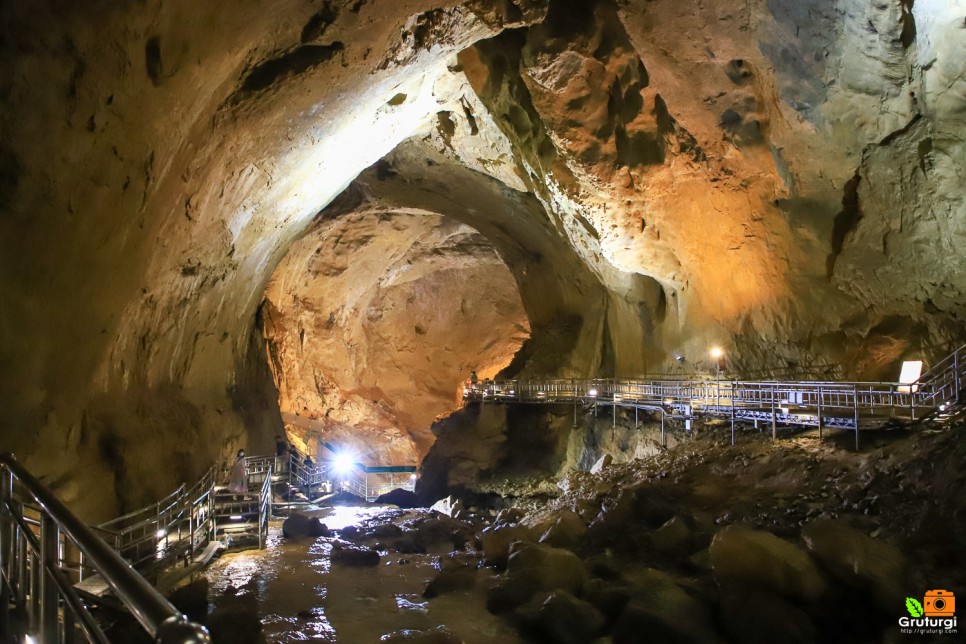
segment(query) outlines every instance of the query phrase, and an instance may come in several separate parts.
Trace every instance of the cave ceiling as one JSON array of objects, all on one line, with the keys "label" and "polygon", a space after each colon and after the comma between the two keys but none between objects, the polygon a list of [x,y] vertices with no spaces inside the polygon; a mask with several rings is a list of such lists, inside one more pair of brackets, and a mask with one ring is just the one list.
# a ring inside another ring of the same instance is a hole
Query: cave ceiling
[{"label": "cave ceiling", "polygon": [[[258,317],[272,276],[302,239],[376,210],[449,218],[484,237],[516,285],[531,334],[514,369],[544,375],[633,374],[665,368],[680,354],[696,369],[704,368],[709,344],[722,344],[732,369],[828,363],[852,377],[886,378],[904,356],[936,357],[964,338],[966,203],[966,3],[962,0],[693,2],[626,0],[355,0],[201,3],[183,0],[65,2],[5,3],[0,11],[0,352],[2,396],[11,427],[3,441],[45,474],[75,472],[73,479],[123,488],[139,472],[149,497],[237,444],[266,444],[282,424]],[[60,445],[63,456],[42,458],[38,445]]]}]

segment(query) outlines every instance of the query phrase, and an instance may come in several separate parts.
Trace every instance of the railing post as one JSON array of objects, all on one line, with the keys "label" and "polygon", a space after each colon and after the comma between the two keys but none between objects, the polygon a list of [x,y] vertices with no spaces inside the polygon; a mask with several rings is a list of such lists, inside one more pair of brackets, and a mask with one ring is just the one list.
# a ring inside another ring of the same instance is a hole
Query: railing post
[{"label": "railing post", "polygon": [[731,445],[734,446],[735,444],[735,394],[737,387],[737,382],[733,380],[731,387]]},{"label": "railing post", "polygon": [[7,580],[12,580],[15,567],[12,557],[14,551],[13,544],[13,523],[8,505],[12,492],[12,474],[4,469],[0,469],[0,569],[3,573],[0,577],[0,632],[9,634],[9,609],[13,592]]},{"label": "railing post", "polygon": [[915,395],[913,391],[913,385],[908,385],[908,393],[910,401],[910,410],[911,420],[914,421],[916,420],[915,415]]},{"label": "railing post", "polygon": [[40,518],[41,523],[40,536],[40,554],[37,563],[39,573],[40,629],[40,641],[53,643],[59,641],[58,605],[59,601],[58,589],[50,571],[58,567],[56,561],[59,536],[57,525],[47,513],[43,512]]},{"label": "railing post", "polygon": [[859,451],[859,417],[858,394],[858,386],[853,384],[853,398],[854,408],[855,430],[855,447],[856,451]]},{"label": "railing post", "polygon": [[772,429],[772,436],[773,440],[777,440],[777,418],[776,397],[777,399],[776,385],[773,384],[771,387],[771,400],[772,422],[771,421]]},{"label": "railing post", "polygon": [[[16,553],[11,562],[16,568],[15,577],[18,581],[18,596],[15,598],[22,603],[26,603],[26,594],[30,584],[30,580],[28,567],[30,552],[26,535],[19,529],[19,525],[14,527]],[[22,517],[22,504],[19,513]]]},{"label": "railing post", "polygon": [[817,413],[818,421],[819,437],[821,442],[823,436],[823,431],[824,425],[822,405],[822,398],[823,394],[821,385],[819,385],[818,392]]},{"label": "railing post", "polygon": [[961,387],[960,380],[959,355],[959,350],[953,353],[954,371],[954,395],[956,404],[960,403],[960,393]]}]

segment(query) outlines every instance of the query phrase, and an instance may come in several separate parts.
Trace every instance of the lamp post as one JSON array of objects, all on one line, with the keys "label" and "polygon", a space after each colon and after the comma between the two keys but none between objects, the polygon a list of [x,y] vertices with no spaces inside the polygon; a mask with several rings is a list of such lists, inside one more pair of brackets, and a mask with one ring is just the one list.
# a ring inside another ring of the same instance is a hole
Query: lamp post
[{"label": "lamp post", "polygon": [[716,412],[718,407],[720,407],[720,383],[721,363],[721,359],[723,355],[723,352],[721,348],[716,346],[710,350],[710,356],[714,359],[716,370]]}]

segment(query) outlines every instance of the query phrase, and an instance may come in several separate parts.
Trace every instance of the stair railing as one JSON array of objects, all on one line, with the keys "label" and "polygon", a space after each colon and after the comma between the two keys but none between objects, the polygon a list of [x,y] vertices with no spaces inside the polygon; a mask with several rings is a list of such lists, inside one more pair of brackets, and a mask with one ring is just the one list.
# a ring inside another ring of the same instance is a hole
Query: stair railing
[{"label": "stair railing", "polygon": [[[84,561],[101,575],[130,613],[157,643],[186,643],[211,642],[204,626],[189,621],[86,524],[73,514],[53,493],[20,464],[10,453],[0,456],[0,631],[10,634],[12,603],[27,610],[29,634],[48,644],[73,641],[78,626],[90,642],[108,642],[106,635],[78,595],[65,571],[62,536],[83,555]],[[28,521],[25,511],[34,508],[39,513],[35,521]]]},{"label": "stair railing", "polygon": [[268,523],[272,510],[272,493],[271,468],[269,468],[268,474],[262,483],[260,494],[259,511],[259,526],[258,530],[259,544],[260,549],[265,547],[268,531]]},{"label": "stair railing", "polygon": [[931,405],[938,407],[945,404],[957,404],[961,402],[963,389],[966,384],[966,345],[963,345],[938,362],[925,372],[914,385],[919,392],[921,397],[929,399]]}]

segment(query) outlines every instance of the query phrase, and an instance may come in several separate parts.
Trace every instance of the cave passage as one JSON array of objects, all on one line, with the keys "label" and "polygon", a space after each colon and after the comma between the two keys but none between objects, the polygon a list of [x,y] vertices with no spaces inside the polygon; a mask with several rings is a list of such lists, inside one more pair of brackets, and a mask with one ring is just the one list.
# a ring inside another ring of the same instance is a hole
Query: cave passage
[{"label": "cave passage", "polygon": [[368,465],[417,465],[433,442],[429,427],[435,418],[461,405],[460,383],[474,373],[491,378],[509,364],[531,329],[513,276],[494,248],[479,232],[446,216],[428,212],[365,210],[324,218],[293,246],[276,270],[268,286],[261,313],[266,345],[288,436],[301,450],[327,460],[332,455],[318,447],[324,441],[351,452]]}]

